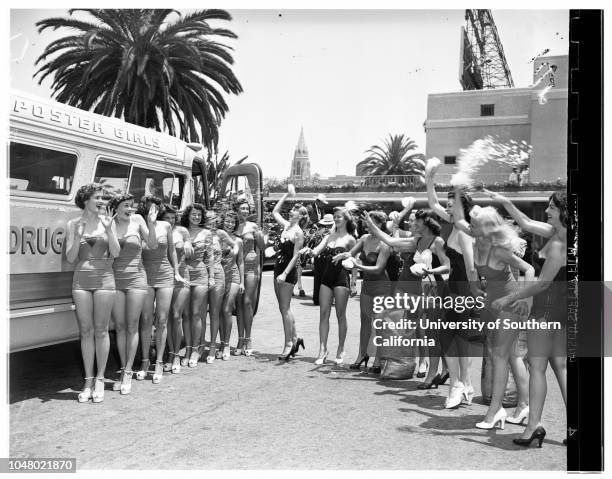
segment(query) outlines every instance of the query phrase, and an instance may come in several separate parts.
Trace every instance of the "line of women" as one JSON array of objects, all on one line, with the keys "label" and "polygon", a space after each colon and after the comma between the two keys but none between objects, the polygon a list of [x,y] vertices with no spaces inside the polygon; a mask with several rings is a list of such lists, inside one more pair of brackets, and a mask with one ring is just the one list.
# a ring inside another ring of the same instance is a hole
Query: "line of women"
[{"label": "line of women", "polygon": [[[520,321],[529,317],[539,321],[556,321],[563,326],[566,320],[565,262],[566,258],[567,204],[565,193],[553,193],[546,210],[547,222],[531,220],[502,195],[484,190],[492,200],[502,205],[522,230],[545,238],[547,242],[531,264],[521,259],[523,244],[516,231],[493,206],[475,207],[470,195],[459,189],[449,192],[445,208],[438,200],[434,187],[435,168],[430,168],[426,176],[429,209],[411,212],[415,200],[408,199],[403,210],[394,214],[391,222],[383,211],[375,211],[362,215],[368,232],[357,239],[355,235],[355,219],[346,208],[336,208],[333,228],[317,247],[306,250],[322,260],[322,273],[319,294],[320,307],[319,352],[314,364],[320,365],[327,361],[330,309],[335,306],[338,321],[339,341],[334,361],[337,365],[344,363],[347,328],[346,309],[349,293],[349,270],[357,268],[362,271],[360,338],[357,361],[349,367],[357,370],[374,355],[373,373],[380,373],[380,360],[373,339],[376,332],[372,325],[376,316],[372,307],[374,297],[392,295],[397,292],[418,296],[487,297],[480,321],[501,318]],[[545,370],[550,362],[565,400],[566,396],[565,348],[565,330],[529,329],[527,333],[529,371],[517,349],[518,330],[499,328],[489,332],[487,340],[492,351],[493,379],[491,403],[483,419],[474,426],[481,429],[504,428],[505,423],[522,424],[527,419],[527,425],[521,437],[513,440],[517,445],[528,446],[535,441],[541,447],[546,433],[541,421],[546,389]],[[454,328],[426,332],[435,338],[435,347],[419,351],[420,360],[427,358],[425,379],[418,389],[436,388],[450,378],[450,385],[444,408],[453,409],[464,403],[471,404],[474,394],[471,378],[471,333],[459,325],[470,320],[471,311],[467,309],[460,313],[453,310],[421,310],[414,313],[405,310],[403,318],[417,319],[420,315],[436,318],[444,316],[446,323],[457,323]],[[296,351],[295,322],[289,308],[296,263],[303,237],[300,229],[298,208],[292,209],[286,221],[280,214],[286,195],[275,206],[274,217],[284,227],[275,268],[275,287],[285,330],[285,348],[279,358],[289,359]],[[517,406],[510,416],[502,406],[510,369],[517,387]],[[396,252],[403,259],[398,281],[392,281],[387,272],[387,261]],[[450,222],[454,226],[445,242],[440,236],[441,228],[437,218]],[[397,229],[398,222],[408,214],[408,231]],[[449,274],[445,282],[442,274]]]},{"label": "line of women", "polygon": [[[260,274],[255,247],[263,248],[263,236],[257,225],[247,220],[251,210],[248,203],[237,202],[236,209],[224,208],[220,214],[197,203],[189,206],[179,219],[175,208],[154,197],[144,197],[135,209],[133,196],[129,194],[118,195],[106,202],[103,185],[93,183],[82,186],[77,192],[75,202],[83,211],[82,215],[69,221],[66,251],[68,261],[75,264],[72,291],[80,333],[81,349],[85,373],[85,385],[78,397],[78,402],[102,402],[104,398],[104,374],[110,348],[108,329],[110,320],[114,320],[121,369],[112,389],[123,394],[131,393],[135,356],[140,343],[142,361],[135,378],[142,381],[149,376],[151,342],[155,342],[156,360],[151,382],[155,384],[162,382],[164,372],[179,373],[182,366],[196,367],[204,352],[207,311],[210,317],[210,339],[206,362],[229,359],[233,311],[237,311],[239,342],[233,354],[252,355],[251,331],[254,301]],[[183,337],[186,345],[185,357],[179,357]],[[166,344],[168,348],[168,361],[163,361]],[[222,346],[217,350],[217,336]]]}]

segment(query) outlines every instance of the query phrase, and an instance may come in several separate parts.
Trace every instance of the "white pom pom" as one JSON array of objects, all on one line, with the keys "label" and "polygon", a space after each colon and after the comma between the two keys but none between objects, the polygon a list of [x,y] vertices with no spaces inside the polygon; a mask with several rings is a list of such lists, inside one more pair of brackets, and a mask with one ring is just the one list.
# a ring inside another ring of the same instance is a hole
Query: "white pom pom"
[{"label": "white pom pom", "polygon": [[290,196],[295,196],[296,194],[295,186],[292,184],[288,184],[287,190]]},{"label": "white pom pom", "polygon": [[276,253],[273,247],[269,247],[264,250],[264,255],[266,258],[270,258],[274,256],[275,256]]},{"label": "white pom pom", "polygon": [[415,201],[414,197],[404,197],[403,199],[402,197],[401,203],[404,208],[406,208],[414,205]]},{"label": "white pom pom", "polygon": [[410,270],[413,274],[417,276],[421,276],[424,272],[425,268],[425,265],[421,263],[414,263],[410,268]]},{"label": "white pom pom", "polygon": [[358,210],[358,206],[357,205],[353,200],[350,200],[345,203],[345,207],[349,212],[353,212]]},{"label": "white pom pom", "polygon": [[425,170],[426,174],[435,169],[441,165],[441,161],[437,158],[433,157],[428,159],[426,165]]},{"label": "white pom pom", "polygon": [[351,257],[342,261],[342,265],[345,269],[350,270],[354,268],[356,264],[355,259]]}]

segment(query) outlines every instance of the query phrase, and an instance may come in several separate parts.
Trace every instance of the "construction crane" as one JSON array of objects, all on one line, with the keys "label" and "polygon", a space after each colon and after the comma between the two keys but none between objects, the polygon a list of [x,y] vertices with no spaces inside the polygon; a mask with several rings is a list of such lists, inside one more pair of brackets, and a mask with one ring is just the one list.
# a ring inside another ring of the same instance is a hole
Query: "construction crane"
[{"label": "construction crane", "polygon": [[505,56],[495,23],[490,10],[465,10],[465,16],[466,26],[462,28],[461,49],[462,55],[461,59],[462,69],[460,73],[460,81],[464,90],[507,88],[515,87]]}]

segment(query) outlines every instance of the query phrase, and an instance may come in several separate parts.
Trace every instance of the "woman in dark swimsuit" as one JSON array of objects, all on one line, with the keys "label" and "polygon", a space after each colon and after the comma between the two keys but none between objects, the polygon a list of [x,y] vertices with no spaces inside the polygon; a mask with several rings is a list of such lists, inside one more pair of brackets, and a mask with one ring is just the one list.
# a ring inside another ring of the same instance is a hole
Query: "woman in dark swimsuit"
[{"label": "woman in dark swimsuit", "polygon": [[319,294],[320,312],[320,323],[319,327],[320,339],[320,348],[318,357],[315,361],[316,365],[324,364],[328,354],[327,343],[329,332],[329,320],[331,312],[332,301],[335,300],[335,308],[338,321],[339,341],[336,357],[336,361],[340,361],[344,356],[344,345],[347,332],[346,309],[349,297],[350,280],[348,271],[342,265],[341,259],[337,258],[338,254],[350,251],[356,243],[354,235],[355,225],[349,211],[345,208],[337,208],[334,213],[334,226],[331,231],[312,252],[314,258],[321,256],[323,269]]},{"label": "woman in dark swimsuit", "polygon": [[[412,287],[406,293],[419,296],[423,292],[426,296],[435,295],[442,295],[444,290],[444,282],[441,275],[449,271],[450,262],[445,253],[444,242],[440,236],[440,225],[434,220],[430,211],[426,210],[418,210],[415,214],[415,224],[414,229],[417,236],[415,242],[415,237],[399,238],[393,238],[383,232],[379,229],[371,226],[370,231],[391,247],[409,248],[416,247],[411,257],[412,264],[419,263],[423,265],[422,274],[418,276],[410,271],[410,265],[404,265],[403,275],[406,280],[410,277],[404,272],[406,268],[416,280],[411,278],[403,284]],[[430,362],[426,378],[417,389],[426,389],[437,388],[443,378],[437,373],[440,357],[439,341],[434,331],[428,331],[428,337],[434,337],[437,347],[427,351]],[[433,320],[439,319],[442,313],[439,309],[426,308],[421,312],[427,318]],[[433,282],[437,287],[432,290]],[[416,314],[412,319],[418,319]]]},{"label": "woman in dark swimsuit", "polygon": [[[367,365],[371,352],[373,356],[376,347],[371,340],[373,331],[372,324],[374,319],[373,306],[374,297],[388,294],[391,288],[391,284],[385,268],[390,254],[390,248],[373,234],[363,234],[350,252],[340,254],[339,259],[344,260],[360,254],[361,264],[355,262],[356,268],[363,272],[363,279],[360,297],[360,316],[361,320],[359,348],[357,360],[350,368],[358,370],[362,362],[364,366],[367,370]],[[367,216],[378,229],[386,230],[387,215],[381,211],[373,211]],[[373,368],[380,368],[377,355],[374,361]],[[344,359],[340,360],[337,364],[341,364]]]},{"label": "woman in dark swimsuit", "polygon": [[[114,222],[103,200],[103,185],[95,183],[85,185],[78,189],[75,198],[76,205],[84,211],[79,218],[70,219],[67,225],[66,254],[68,262],[72,263],[76,262],[73,279],[72,292],[80,334],[80,341],[85,373],[85,383],[83,391],[78,395],[78,402],[87,402],[91,397],[94,402],[102,402],[104,398],[104,374],[110,346],[108,328],[115,295],[115,282],[112,266],[113,258],[120,255],[120,246],[116,237]],[[98,370],[94,384],[94,357]]]},{"label": "woman in dark swimsuit", "polygon": [[115,323],[116,339],[121,365],[120,376],[113,386],[113,390],[118,390],[123,394],[129,394],[131,390],[132,369],[139,339],[138,331],[140,318],[147,292],[147,279],[142,260],[142,241],[146,241],[149,248],[153,249],[157,247],[157,240],[155,234],[155,228],[157,217],[157,209],[152,207],[147,218],[147,222],[139,215],[134,215],[133,198],[131,194],[116,196],[110,200],[109,207],[115,216],[116,232],[121,249],[120,255],[114,260],[113,267],[115,277],[116,291],[112,314]]},{"label": "woman in dark swimsuit", "polygon": [[300,345],[304,346],[303,339],[297,337],[294,315],[290,308],[293,292],[293,288],[297,281],[297,264],[304,240],[302,228],[306,224],[307,218],[302,215],[301,207],[293,207],[289,213],[289,220],[284,219],[280,212],[288,193],[282,196],[273,209],[273,216],[276,221],[283,229],[278,238],[276,257],[274,268],[274,288],[283,322],[285,338],[284,349],[278,358],[287,360],[296,353]]},{"label": "woman in dark swimsuit", "polygon": [[537,263],[542,266],[537,280],[522,290],[500,298],[493,303],[493,307],[500,309],[521,299],[533,297],[533,304],[530,317],[540,321],[557,321],[562,325],[562,329],[529,329],[527,333],[529,369],[529,412],[528,425],[519,439],[514,439],[514,443],[523,446],[529,446],[535,438],[541,445],[546,433],[541,424],[541,418],[547,391],[546,370],[549,363],[554,371],[564,400],[567,405],[566,362],[567,283],[566,278],[567,238],[568,212],[566,194],[557,192],[550,197],[548,207],[545,212],[547,216],[547,223],[532,220],[519,210],[506,198],[496,193],[487,192],[492,199],[500,202],[523,230],[547,238],[548,242],[538,254]]}]

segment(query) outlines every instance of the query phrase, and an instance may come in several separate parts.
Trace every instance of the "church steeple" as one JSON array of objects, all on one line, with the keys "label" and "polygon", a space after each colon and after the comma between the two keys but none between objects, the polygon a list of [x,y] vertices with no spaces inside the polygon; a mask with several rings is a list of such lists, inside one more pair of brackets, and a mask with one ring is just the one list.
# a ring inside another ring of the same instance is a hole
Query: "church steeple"
[{"label": "church steeple", "polygon": [[310,164],[308,154],[308,149],[305,142],[303,128],[302,126],[300,133],[298,143],[295,149],[289,180],[293,182],[299,183],[310,179]]}]

